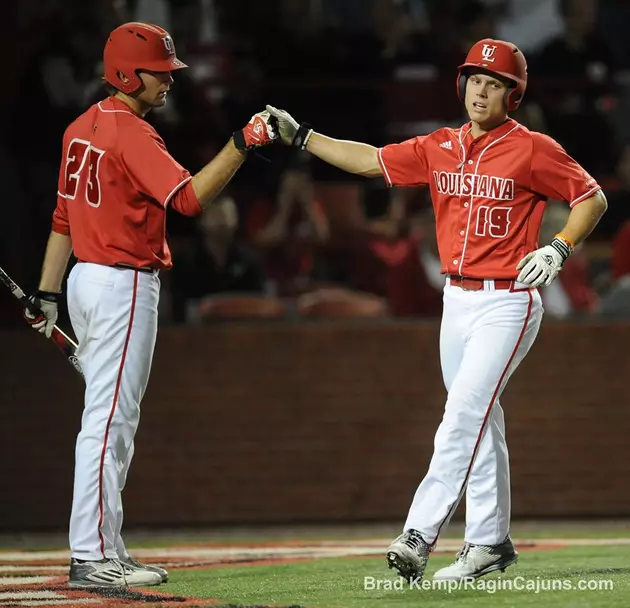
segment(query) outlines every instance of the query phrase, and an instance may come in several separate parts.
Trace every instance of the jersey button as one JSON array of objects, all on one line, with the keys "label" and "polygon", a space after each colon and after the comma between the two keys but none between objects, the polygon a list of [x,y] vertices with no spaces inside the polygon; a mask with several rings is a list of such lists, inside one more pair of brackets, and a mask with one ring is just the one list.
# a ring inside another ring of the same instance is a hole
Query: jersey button
[{"label": "jersey button", "polygon": [[473,160],[471,158],[469,161],[468,159],[468,164],[471,165],[473,164]]},{"label": "jersey button", "polygon": [[465,208],[468,208],[469,204],[468,202],[465,202],[464,205]]},{"label": "jersey button", "polygon": [[461,236],[464,236],[465,232],[464,230],[461,230],[460,233]]},{"label": "jersey button", "polygon": [[458,264],[458,260],[454,259],[456,260],[453,260],[453,265],[457,266]]}]

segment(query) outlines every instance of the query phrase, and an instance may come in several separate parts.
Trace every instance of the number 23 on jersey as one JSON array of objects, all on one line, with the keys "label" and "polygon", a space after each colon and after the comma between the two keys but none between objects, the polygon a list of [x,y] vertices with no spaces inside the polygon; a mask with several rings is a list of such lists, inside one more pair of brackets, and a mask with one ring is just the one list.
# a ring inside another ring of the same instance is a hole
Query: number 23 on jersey
[{"label": "number 23 on jersey", "polygon": [[104,151],[96,148],[88,141],[76,138],[69,143],[66,156],[65,175],[65,189],[66,199],[74,200],[83,194],[88,205],[97,208],[101,205],[101,189],[99,179],[99,167]]}]

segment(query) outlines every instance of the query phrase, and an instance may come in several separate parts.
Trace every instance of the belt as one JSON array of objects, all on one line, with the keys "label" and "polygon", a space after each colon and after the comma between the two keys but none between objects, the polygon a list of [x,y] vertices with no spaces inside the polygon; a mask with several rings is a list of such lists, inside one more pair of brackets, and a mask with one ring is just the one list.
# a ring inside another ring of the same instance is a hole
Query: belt
[{"label": "belt", "polygon": [[492,281],[495,290],[508,290],[514,288],[514,281],[510,279],[485,279],[465,277],[449,274],[450,285],[466,290],[473,291],[478,291],[486,289],[486,281]]},{"label": "belt", "polygon": [[[143,267],[136,267],[128,264],[122,263],[117,263],[110,266],[115,268],[136,270],[143,273],[154,274],[158,272],[158,269],[151,267],[147,266]],[[77,262],[80,263],[86,263],[82,260],[78,259]]]},{"label": "belt", "polygon": [[141,272],[150,274],[154,274],[158,270],[152,267],[137,267],[123,263],[117,263],[112,266],[118,268],[135,270]]}]

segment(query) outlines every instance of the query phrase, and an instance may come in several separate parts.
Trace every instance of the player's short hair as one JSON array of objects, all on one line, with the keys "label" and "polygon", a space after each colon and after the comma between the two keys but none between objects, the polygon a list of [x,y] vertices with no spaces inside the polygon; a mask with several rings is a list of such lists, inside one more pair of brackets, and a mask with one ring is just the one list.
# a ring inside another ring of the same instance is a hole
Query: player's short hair
[{"label": "player's short hair", "polygon": [[509,88],[513,88],[517,86],[515,81],[490,70],[479,67],[469,67],[462,70],[462,71],[466,76],[470,76],[474,74],[484,74],[490,76],[503,83]]}]

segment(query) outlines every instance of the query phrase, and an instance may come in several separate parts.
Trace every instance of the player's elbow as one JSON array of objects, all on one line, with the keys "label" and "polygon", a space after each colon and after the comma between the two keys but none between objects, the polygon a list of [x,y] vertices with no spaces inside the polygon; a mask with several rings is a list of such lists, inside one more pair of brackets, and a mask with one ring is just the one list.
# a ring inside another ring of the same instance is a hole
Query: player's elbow
[{"label": "player's elbow", "polygon": [[600,217],[606,212],[608,208],[608,204],[607,199],[603,191],[600,190],[594,197],[596,201],[595,206],[599,216]]},{"label": "player's elbow", "polygon": [[578,214],[582,217],[589,217],[596,221],[598,221],[608,208],[607,200],[603,192],[600,190],[590,197],[585,199],[573,208]]},{"label": "player's elbow", "polygon": [[362,167],[360,173],[360,175],[370,178],[382,177],[382,170],[378,158],[378,149],[372,146],[366,146],[362,160]]},{"label": "player's elbow", "polygon": [[602,190],[596,193],[596,194],[586,201],[588,210],[594,222],[598,222],[607,210],[608,206],[607,200]]},{"label": "player's elbow", "polygon": [[379,165],[375,166],[371,166],[359,172],[359,174],[365,177],[372,178],[382,177],[382,173],[381,169]]}]

